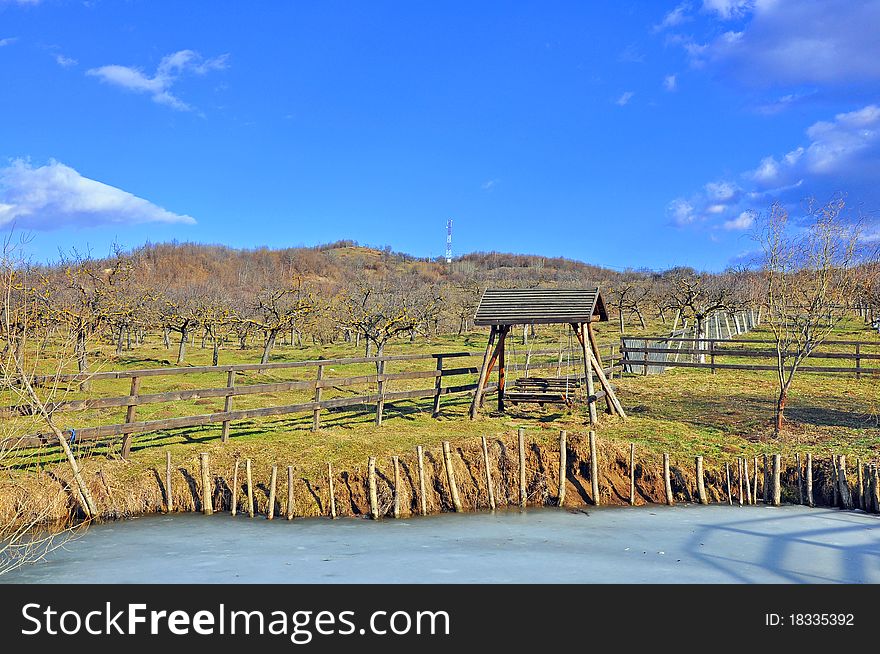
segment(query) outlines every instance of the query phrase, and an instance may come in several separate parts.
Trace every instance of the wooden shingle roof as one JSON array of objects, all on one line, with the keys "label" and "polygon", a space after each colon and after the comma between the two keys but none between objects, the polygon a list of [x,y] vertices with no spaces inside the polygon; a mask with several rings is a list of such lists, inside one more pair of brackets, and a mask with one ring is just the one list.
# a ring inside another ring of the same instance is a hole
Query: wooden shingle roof
[{"label": "wooden shingle roof", "polygon": [[608,315],[598,286],[589,288],[573,289],[538,288],[518,289],[486,289],[477,308],[474,319],[474,325],[548,324],[557,323],[583,323],[595,320],[608,321]]}]

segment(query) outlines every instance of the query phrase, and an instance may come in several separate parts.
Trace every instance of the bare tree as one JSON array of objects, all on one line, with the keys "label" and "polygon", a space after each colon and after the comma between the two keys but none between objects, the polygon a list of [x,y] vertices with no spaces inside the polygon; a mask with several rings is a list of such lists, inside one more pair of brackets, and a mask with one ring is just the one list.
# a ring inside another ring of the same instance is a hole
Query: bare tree
[{"label": "bare tree", "polygon": [[792,225],[788,210],[778,203],[774,203],[767,214],[757,221],[755,236],[763,248],[763,274],[765,286],[766,323],[774,335],[778,391],[774,426],[777,435],[784,426],[784,412],[792,383],[801,364],[833,331],[850,306],[858,280],[855,268],[860,229],[858,221],[847,220],[845,198],[840,194],[821,206],[812,199],[808,202],[805,225]]}]

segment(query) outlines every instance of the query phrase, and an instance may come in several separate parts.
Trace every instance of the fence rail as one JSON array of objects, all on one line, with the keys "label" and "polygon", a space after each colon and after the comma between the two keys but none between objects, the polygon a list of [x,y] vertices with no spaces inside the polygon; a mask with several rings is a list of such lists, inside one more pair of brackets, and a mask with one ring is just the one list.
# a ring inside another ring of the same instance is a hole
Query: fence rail
[{"label": "fence rail", "polygon": [[[125,421],[115,424],[76,428],[76,441],[91,442],[123,436],[122,454],[125,458],[130,451],[132,435],[162,430],[202,426],[219,423],[223,424],[222,439],[228,440],[230,422],[256,418],[311,412],[313,416],[312,430],[320,429],[322,410],[376,404],[376,422],[381,424],[383,407],[388,401],[434,398],[432,416],[439,416],[442,396],[473,392],[477,383],[458,383],[444,387],[443,378],[478,374],[477,366],[460,365],[453,368],[444,368],[444,360],[483,356],[483,352],[448,352],[441,353],[340,358],[289,362],[113,371],[34,378],[37,383],[131,379],[130,394],[113,397],[95,397],[51,403],[48,407],[53,414],[66,412],[126,408]],[[225,399],[223,410],[212,413],[150,420],[136,420],[137,407],[210,398]],[[227,386],[180,390],[158,393],[140,393],[140,379],[152,377],[211,374],[227,373]],[[290,391],[305,391],[314,393],[312,400],[262,407],[232,410],[232,398]],[[261,372],[313,368],[312,378],[242,385],[236,384],[236,378],[247,372]],[[507,370],[518,371],[568,367],[558,350],[534,350],[529,356],[555,355],[556,361],[537,361],[523,365],[514,362]],[[324,373],[327,368],[355,364],[376,364],[377,373],[344,377],[326,377]],[[379,392],[327,399],[322,398],[323,390],[373,384]],[[58,443],[54,433],[46,432],[9,439],[19,448]],[[421,360],[437,362],[433,369],[386,373],[384,369],[385,362],[412,362]],[[386,390],[386,382],[431,379],[432,387],[391,391]],[[34,412],[29,405],[0,407],[0,418],[28,415]],[[607,356],[607,375],[621,369],[615,362],[619,355]],[[497,392],[498,384],[489,384],[486,388],[489,394]]]}]

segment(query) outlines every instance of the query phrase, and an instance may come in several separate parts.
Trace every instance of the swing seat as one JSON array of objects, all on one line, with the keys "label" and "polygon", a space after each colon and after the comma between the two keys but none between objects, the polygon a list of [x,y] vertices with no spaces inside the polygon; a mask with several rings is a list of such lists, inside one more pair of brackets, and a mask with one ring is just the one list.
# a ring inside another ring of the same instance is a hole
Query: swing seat
[{"label": "swing seat", "polygon": [[515,405],[521,403],[536,403],[542,406],[546,403],[572,405],[572,399],[570,395],[580,387],[580,380],[576,378],[547,378],[528,377],[515,380],[513,390],[505,393],[505,399]]}]

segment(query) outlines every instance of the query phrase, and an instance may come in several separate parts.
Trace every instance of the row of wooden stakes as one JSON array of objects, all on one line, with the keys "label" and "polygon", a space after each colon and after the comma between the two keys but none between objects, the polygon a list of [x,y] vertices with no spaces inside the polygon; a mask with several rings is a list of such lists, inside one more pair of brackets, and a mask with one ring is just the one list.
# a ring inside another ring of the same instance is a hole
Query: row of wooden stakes
[{"label": "row of wooden stakes", "polygon": [[[850,509],[856,506],[867,511],[880,512],[880,472],[877,465],[857,463],[857,484],[853,490],[846,476],[846,455],[832,455],[832,472],[833,506]],[[759,458],[754,456],[751,476],[747,457],[738,457],[733,483],[730,462],[724,465],[727,504],[733,505],[735,496],[739,506],[758,504]],[[782,498],[782,458],[780,454],[763,454],[762,503],[780,507]],[[812,455],[808,452],[802,467],[800,454],[795,454],[798,503],[814,507]],[[463,512],[454,470],[450,442],[442,441],[444,469],[453,511]],[[525,507],[527,503],[526,455],[525,430],[520,428],[518,432],[518,478],[519,506]],[[200,455],[202,512],[209,515],[213,513],[212,490],[208,454]],[[589,432],[589,462],[592,500],[594,505],[600,504],[597,446],[595,431]],[[565,500],[567,460],[567,432],[560,430],[557,505],[562,506]],[[371,517],[376,520],[382,517],[379,505],[376,465],[376,457],[368,457],[368,491]],[[481,445],[489,509],[497,509],[487,441],[483,435]],[[424,466],[424,449],[419,445],[416,449],[418,463],[419,513],[427,516],[427,496]],[[401,517],[401,482],[399,457],[392,456],[393,488],[392,514],[395,519]],[[706,490],[703,456],[695,456],[696,499],[699,504],[709,504]],[[662,468],[666,504],[675,505],[669,454],[663,453]],[[244,472],[247,491],[247,512],[250,518],[255,516],[251,459],[244,459]],[[634,506],[636,499],[635,444],[631,442],[629,454],[629,504]],[[272,466],[269,487],[267,519],[275,518],[276,493],[278,466]],[[294,519],[294,467],[287,465],[287,520]],[[327,469],[329,517],[336,518],[337,514],[332,463],[328,462]],[[169,512],[173,510],[171,453],[166,451],[166,505]],[[240,462],[237,458],[235,463],[232,489],[238,489]],[[230,510],[234,517],[238,512],[238,493],[233,491]],[[734,492],[732,483],[738,484],[738,492]]]}]

